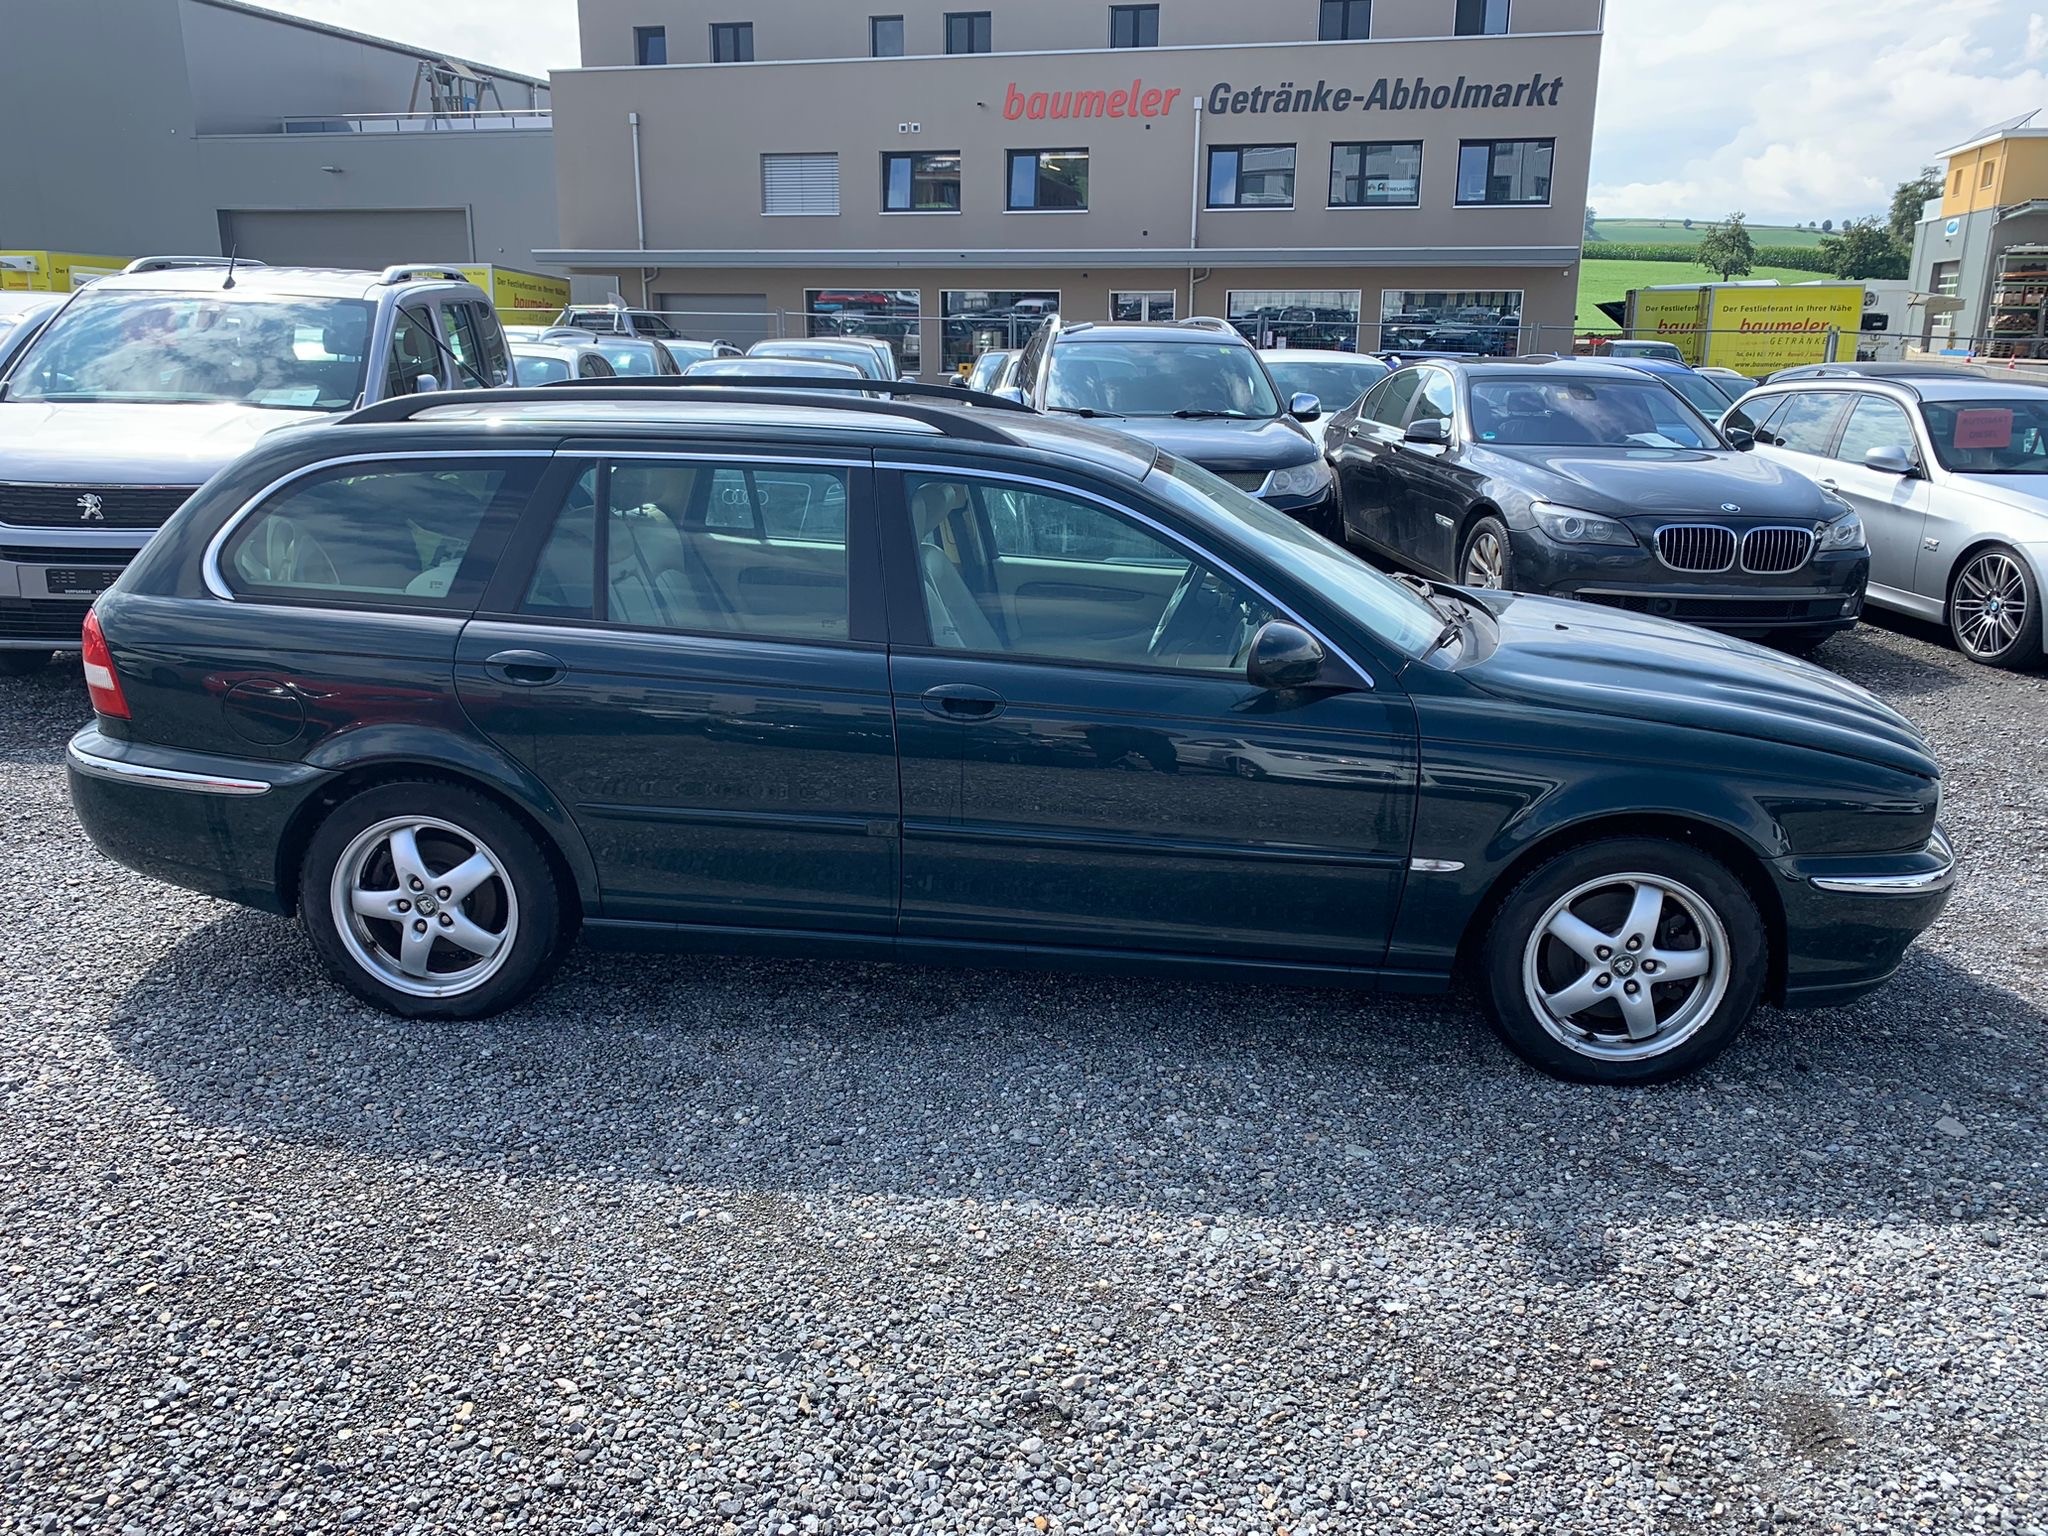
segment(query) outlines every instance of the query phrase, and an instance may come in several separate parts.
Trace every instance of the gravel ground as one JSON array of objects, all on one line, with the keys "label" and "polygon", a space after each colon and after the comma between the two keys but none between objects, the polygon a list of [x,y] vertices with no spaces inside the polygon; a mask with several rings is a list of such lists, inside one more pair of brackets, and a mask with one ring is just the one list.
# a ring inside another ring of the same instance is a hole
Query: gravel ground
[{"label": "gravel ground", "polygon": [[1713,1071],[1678,1087],[1628,1093],[1560,1086],[1520,1070],[1463,1002],[840,965],[582,955],[534,1005],[489,1026],[412,1026],[359,1009],[322,981],[292,926],[148,884],[94,856],[68,816],[57,749],[86,706],[69,669],[0,691],[0,1146],[0,1531],[1086,1532],[2048,1531],[2048,1185],[2040,1130],[2048,1076],[2048,680],[1975,670],[1916,630],[1863,629],[1823,658],[1907,709],[1939,744],[1967,875],[1949,913],[1889,990],[1854,1009],[1764,1019]]}]

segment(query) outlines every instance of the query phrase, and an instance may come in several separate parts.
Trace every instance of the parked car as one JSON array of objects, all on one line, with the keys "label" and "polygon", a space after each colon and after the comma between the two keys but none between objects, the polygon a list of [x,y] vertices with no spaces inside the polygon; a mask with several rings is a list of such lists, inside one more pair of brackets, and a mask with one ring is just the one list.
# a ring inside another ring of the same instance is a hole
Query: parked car
[{"label": "parked car", "polygon": [[531,342],[515,339],[511,346],[517,385],[534,386],[564,381],[616,376],[616,371],[593,337],[580,342],[561,341]]},{"label": "parked car", "polygon": [[1719,381],[1707,377],[1683,363],[1652,357],[1621,357],[1613,360],[1616,364],[1653,377],[1679,393],[1705,419],[1716,422],[1726,410],[1731,398]]},{"label": "parked car", "polygon": [[1628,339],[1604,339],[1595,344],[1594,356],[1603,360],[1642,359],[1656,359],[1683,364],[1685,360],[1683,353],[1674,343],[1656,340]]},{"label": "parked car", "polygon": [[1006,362],[1016,355],[1013,351],[998,349],[984,352],[976,361],[968,373],[959,376],[963,387],[982,392],[992,392],[1000,380]]},{"label": "parked car", "polygon": [[1857,622],[1870,565],[1862,524],[1851,506],[1794,471],[1733,447],[1677,393],[1621,363],[1534,359],[1483,363],[1432,362],[1396,371],[1329,428],[1348,535],[1418,572],[1471,586],[1541,592],[1682,620],[1802,650]]},{"label": "parked car", "polygon": [[1115,421],[1117,429],[1199,464],[1327,537],[1337,535],[1338,513],[1334,483],[1311,424],[1323,416],[1320,400],[1306,392],[1284,400],[1251,343],[1225,322],[1200,317],[1176,322],[1065,323],[1055,315],[1034,333],[1019,358],[1015,386],[1024,402],[1042,413]]},{"label": "parked car", "polygon": [[192,490],[266,433],[393,395],[455,387],[495,387],[511,380],[511,356],[488,296],[453,270],[403,265],[378,273],[286,268],[182,257],[143,259],[70,295],[0,382],[0,673],[22,673],[45,664],[55,649],[76,649],[86,607]]},{"label": "parked car", "polygon": [[1505,1040],[1546,1072],[1606,1082],[1646,1082],[1695,1068],[1723,1048],[1760,1000],[1836,1004],[1881,984],[1946,901],[1954,859],[1938,825],[1939,768],[1913,726],[1868,694],[1820,670],[1697,630],[1525,595],[1426,595],[1369,567],[1209,473],[1123,435],[988,405],[931,406],[925,398],[828,402],[770,390],[651,404],[594,385],[394,401],[262,445],[196,495],[93,610],[84,657],[95,720],[68,745],[72,803],[102,851],[154,877],[302,920],[312,950],[340,986],[395,1014],[452,1019],[502,1011],[541,983],[579,927],[614,943],[1088,967],[1431,991],[1469,964]]},{"label": "parked car", "polygon": [[681,340],[684,336],[672,318],[657,311],[608,304],[604,305],[573,305],[566,307],[556,318],[553,326],[579,329],[598,335],[619,335]]},{"label": "parked car", "polygon": [[1715,384],[1732,404],[1758,385],[1759,381],[1733,369],[1707,365],[1703,365],[1695,371]]},{"label": "parked car", "polygon": [[[655,377],[678,375],[684,370],[670,343],[647,337],[602,336],[597,339],[598,346],[618,376]],[[716,355],[715,344],[712,355]]]},{"label": "parked car", "polygon": [[840,337],[770,339],[756,342],[747,349],[748,357],[794,358],[848,363],[858,368],[865,377],[880,381],[894,381],[898,376],[896,356],[886,342],[871,338]]},{"label": "parked car", "polygon": [[1281,396],[1289,397],[1300,394],[1314,395],[1327,413],[1341,410],[1362,397],[1365,392],[1392,370],[1387,363],[1373,356],[1316,350],[1288,348],[1261,351],[1260,357]]},{"label": "parked car", "polygon": [[807,378],[837,379],[841,380],[867,378],[860,368],[851,363],[816,359],[742,356],[699,360],[690,364],[682,373],[689,378],[720,377],[730,378],[796,380]]},{"label": "parked car", "polygon": [[0,378],[4,376],[10,363],[38,333],[43,323],[63,305],[66,295],[37,292],[0,292]]},{"label": "parked car", "polygon": [[2048,590],[2048,388],[2001,370],[1982,376],[1940,371],[1905,373],[1887,371],[1813,374],[1766,385],[1732,408],[1722,424],[1730,436],[1753,438],[1756,457],[1808,476],[1858,510],[1869,534],[1870,602],[1946,626],[1957,648],[1974,661],[2010,669],[2035,666],[2043,657],[2043,593]]}]

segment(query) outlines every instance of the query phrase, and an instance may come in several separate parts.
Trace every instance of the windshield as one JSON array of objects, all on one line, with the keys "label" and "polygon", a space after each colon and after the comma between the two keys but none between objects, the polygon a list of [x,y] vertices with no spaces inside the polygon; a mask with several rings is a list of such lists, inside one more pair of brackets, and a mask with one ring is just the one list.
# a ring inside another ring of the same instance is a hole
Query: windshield
[{"label": "windshield", "polygon": [[360,300],[240,299],[223,295],[108,292],[81,297],[52,322],[14,368],[9,399],[59,402],[234,403],[268,408],[337,411],[350,408],[363,391],[372,306]]},{"label": "windshield", "polygon": [[600,348],[619,376],[652,376],[661,372],[653,343],[632,344],[606,340],[600,344]]},{"label": "windshield", "polygon": [[1344,361],[1307,357],[1267,358],[1267,368],[1282,396],[1304,393],[1315,395],[1325,410],[1333,411],[1345,409],[1391,371],[1385,364],[1367,359]]},{"label": "windshield", "polygon": [[1482,443],[1501,446],[1583,446],[1675,450],[1720,447],[1712,429],[1676,393],[1647,378],[1639,382],[1610,379],[1545,379],[1526,375],[1488,378],[1475,373],[1469,384],[1474,436]]},{"label": "windshield", "polygon": [[786,357],[845,363],[855,367],[865,378],[878,379],[883,378],[879,356],[870,349],[859,345],[842,348],[798,341],[760,343],[749,350],[749,355],[759,357]]},{"label": "windshield", "polygon": [[1702,374],[1724,396],[1727,403],[1732,405],[1756,387],[1755,382],[1747,378],[1720,374]]},{"label": "windshield", "polygon": [[1118,416],[1214,416],[1270,418],[1281,414],[1279,401],[1255,354],[1246,346],[1200,342],[1119,341],[1053,347],[1049,364],[1045,406],[1051,411],[1089,411]]},{"label": "windshield", "polygon": [[1952,473],[1980,475],[2048,475],[2048,391],[2043,391],[2041,400],[2023,397],[1923,403],[1922,412],[1938,461]]},{"label": "windshield", "polygon": [[1649,375],[1679,392],[1703,416],[1710,420],[1716,419],[1725,412],[1730,400],[1714,382],[1695,372],[1673,370]]},{"label": "windshield", "polygon": [[1249,533],[1268,559],[1282,567],[1395,651],[1411,658],[1424,656],[1444,630],[1444,616],[1412,590],[1212,473],[1169,454],[1161,453],[1145,483],[1167,500],[1198,514],[1227,513]]},{"label": "windshield", "polygon": [[568,361],[558,355],[532,352],[515,348],[513,352],[518,385],[523,386],[547,384],[561,381],[570,377],[571,370]]}]

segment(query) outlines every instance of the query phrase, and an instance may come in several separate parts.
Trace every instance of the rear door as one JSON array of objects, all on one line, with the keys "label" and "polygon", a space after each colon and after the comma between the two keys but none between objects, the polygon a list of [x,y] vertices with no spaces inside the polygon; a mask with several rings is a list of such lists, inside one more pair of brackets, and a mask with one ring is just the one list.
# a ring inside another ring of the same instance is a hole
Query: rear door
[{"label": "rear door", "polygon": [[564,452],[520,558],[509,562],[459,644],[456,671],[462,702],[479,726],[528,764],[577,820],[597,862],[606,917],[760,931],[822,930],[887,936],[896,922],[899,799],[870,470],[866,455],[770,456],[753,446],[659,454],[631,444]]}]

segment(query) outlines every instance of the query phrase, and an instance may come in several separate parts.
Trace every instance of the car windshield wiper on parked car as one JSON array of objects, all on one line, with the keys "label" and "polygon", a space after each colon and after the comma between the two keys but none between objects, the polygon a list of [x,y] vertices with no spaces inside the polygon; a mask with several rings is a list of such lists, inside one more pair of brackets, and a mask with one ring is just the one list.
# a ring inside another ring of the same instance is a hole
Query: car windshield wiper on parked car
[{"label": "car windshield wiper on parked car", "polygon": [[1051,412],[1074,415],[1078,417],[1090,419],[1101,418],[1126,419],[1122,413],[1090,407],[1060,406],[1053,406],[1046,408]]},{"label": "car windshield wiper on parked car", "polygon": [[1177,409],[1170,414],[1177,419],[1251,419],[1251,413],[1233,410],[1203,409]]},{"label": "car windshield wiper on parked car", "polygon": [[1429,581],[1408,573],[1396,573],[1395,579],[1417,593],[1447,622],[1424,654],[1428,655],[1454,642],[1461,642],[1471,618],[1470,608],[1460,601],[1438,593]]}]

